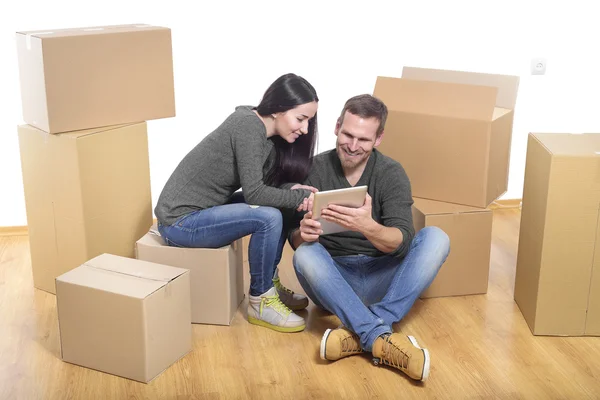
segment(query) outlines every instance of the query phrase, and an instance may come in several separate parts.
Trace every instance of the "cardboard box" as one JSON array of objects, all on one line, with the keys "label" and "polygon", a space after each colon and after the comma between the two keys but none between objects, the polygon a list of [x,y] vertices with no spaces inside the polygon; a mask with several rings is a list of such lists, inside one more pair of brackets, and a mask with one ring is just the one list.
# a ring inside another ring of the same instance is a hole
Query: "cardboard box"
[{"label": "cardboard box", "polygon": [[437,226],[446,232],[450,239],[451,252],[430,287],[421,294],[421,298],[441,297],[463,295],[482,294],[487,292],[489,274],[493,216],[491,210],[435,201],[424,199],[414,198],[413,213],[413,219],[416,232],[427,226]]},{"label": "cardboard box", "polygon": [[600,336],[600,231],[599,218],[600,196],[600,134],[537,134],[529,134],[528,141],[516,274],[514,298],[534,335],[586,336]]},{"label": "cardboard box", "polygon": [[484,208],[507,191],[508,173],[514,113],[519,77],[413,68],[403,69],[402,78],[378,77],[373,94],[386,103],[389,111],[384,139],[378,149],[402,164],[411,180],[413,195],[417,197]]},{"label": "cardboard box", "polygon": [[26,123],[50,133],[58,133],[175,116],[175,108],[171,32],[168,28],[145,25],[120,25],[98,27],[20,32],[16,34],[22,102],[23,118]]},{"label": "cardboard box", "polygon": [[62,359],[67,362],[142,382],[148,382],[190,351],[192,347],[192,333],[190,315],[190,273],[186,270],[107,254],[103,254],[56,278],[58,313]]},{"label": "cardboard box", "polygon": [[243,256],[243,261],[246,262],[248,261],[248,248],[251,237],[251,235],[248,235],[242,238]]},{"label": "cardboard box", "polygon": [[55,278],[65,272],[77,267],[86,261],[104,252],[134,258],[135,242],[147,232],[152,223],[152,208],[146,123],[139,123],[52,135],[28,125],[18,126],[21,161],[34,284],[36,288],[55,294]]},{"label": "cardboard box", "polygon": [[136,242],[136,258],[142,260],[189,269],[191,273],[191,301],[192,323],[230,325],[236,311],[244,298],[242,240],[235,241],[231,245],[216,249],[186,248],[167,246],[154,226],[153,229]]}]

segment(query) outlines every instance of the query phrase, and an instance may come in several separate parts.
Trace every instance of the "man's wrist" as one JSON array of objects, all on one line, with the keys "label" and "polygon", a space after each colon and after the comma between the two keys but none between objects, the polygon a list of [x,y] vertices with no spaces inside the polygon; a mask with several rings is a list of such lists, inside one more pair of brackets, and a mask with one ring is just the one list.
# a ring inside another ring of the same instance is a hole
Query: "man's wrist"
[{"label": "man's wrist", "polygon": [[290,243],[294,250],[295,250],[302,244],[303,240],[301,236],[300,229],[296,228],[290,232]]},{"label": "man's wrist", "polygon": [[364,225],[364,227],[361,233],[366,237],[372,237],[376,235],[381,230],[382,226],[374,220],[370,219],[368,223]]}]

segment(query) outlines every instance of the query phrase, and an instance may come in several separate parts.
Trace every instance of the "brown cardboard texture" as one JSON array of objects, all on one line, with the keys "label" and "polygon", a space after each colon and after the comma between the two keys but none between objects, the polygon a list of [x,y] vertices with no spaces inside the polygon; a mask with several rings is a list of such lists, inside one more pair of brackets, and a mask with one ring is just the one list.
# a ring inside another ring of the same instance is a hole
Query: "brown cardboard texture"
[{"label": "brown cardboard texture", "polygon": [[386,103],[389,111],[384,138],[378,149],[402,164],[411,180],[413,195],[421,198],[485,208],[506,191],[508,182],[508,172],[514,112],[519,77],[464,72],[409,68],[404,68],[402,78],[378,77],[373,94]]},{"label": "brown cardboard texture", "polygon": [[104,252],[134,258],[135,242],[147,232],[152,223],[152,208],[146,123],[138,123],[52,135],[28,125],[18,126],[22,171],[34,283],[35,287],[55,294],[55,278]]},{"label": "brown cardboard texture", "polygon": [[430,286],[421,294],[421,298],[442,297],[463,295],[482,294],[487,292],[490,262],[492,227],[492,214],[491,210],[435,201],[426,199],[414,198],[414,203],[412,208],[414,225],[416,233],[426,226],[436,226],[442,229],[450,238],[450,254]]},{"label": "brown cardboard texture", "polygon": [[172,364],[192,350],[192,332],[190,316],[190,288],[189,271],[182,269],[107,254],[103,254],[56,278],[58,313],[62,359],[67,362],[142,382],[149,382]]},{"label": "brown cardboard texture", "polygon": [[136,243],[136,258],[142,260],[189,269],[191,284],[191,303],[192,323],[226,325],[230,325],[236,311],[244,298],[242,240],[235,241],[231,245],[215,249],[190,248],[167,246],[154,226],[151,230]]},{"label": "brown cardboard texture", "polygon": [[599,229],[600,185],[600,134],[550,134],[536,133],[529,135],[528,142],[516,273],[514,298],[533,334],[538,335],[579,336],[600,336],[600,238]]},{"label": "brown cardboard texture", "polygon": [[20,32],[16,34],[23,116],[24,122],[50,133],[58,133],[104,126],[136,122],[175,116],[175,108],[171,32],[168,28],[146,25],[121,25],[83,28]]}]

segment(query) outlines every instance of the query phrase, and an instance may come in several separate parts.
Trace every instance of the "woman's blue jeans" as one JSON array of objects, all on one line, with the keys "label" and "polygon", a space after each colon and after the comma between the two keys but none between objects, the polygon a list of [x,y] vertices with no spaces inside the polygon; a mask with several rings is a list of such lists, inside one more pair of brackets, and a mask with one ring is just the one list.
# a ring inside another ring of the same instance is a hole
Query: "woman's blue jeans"
[{"label": "woman's blue jeans", "polygon": [[169,226],[158,224],[158,229],[161,235],[168,245],[180,247],[203,248],[217,248],[226,246],[238,239],[251,234],[251,238],[248,250],[248,257],[250,273],[250,295],[259,296],[274,286],[272,281],[276,268],[280,261],[287,234],[283,230],[283,220],[281,211],[273,207],[253,206],[246,204],[241,193],[236,193],[228,204],[190,213],[180,218],[173,224]]}]

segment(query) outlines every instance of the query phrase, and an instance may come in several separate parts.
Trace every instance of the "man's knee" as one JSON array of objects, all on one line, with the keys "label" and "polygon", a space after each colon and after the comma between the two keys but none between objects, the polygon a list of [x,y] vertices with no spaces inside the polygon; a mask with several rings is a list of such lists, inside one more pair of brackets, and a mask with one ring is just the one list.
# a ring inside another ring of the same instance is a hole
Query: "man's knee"
[{"label": "man's knee", "polygon": [[436,252],[438,252],[445,258],[448,254],[450,250],[450,239],[447,233],[440,228],[435,226],[429,226],[422,229],[419,233],[424,235],[424,240],[426,240],[428,245],[432,247]]},{"label": "man's knee", "polygon": [[317,267],[320,250],[321,244],[317,242],[307,243],[305,242],[298,247],[294,253],[293,258],[293,265],[296,272],[300,274],[310,283],[318,273],[319,269]]}]

